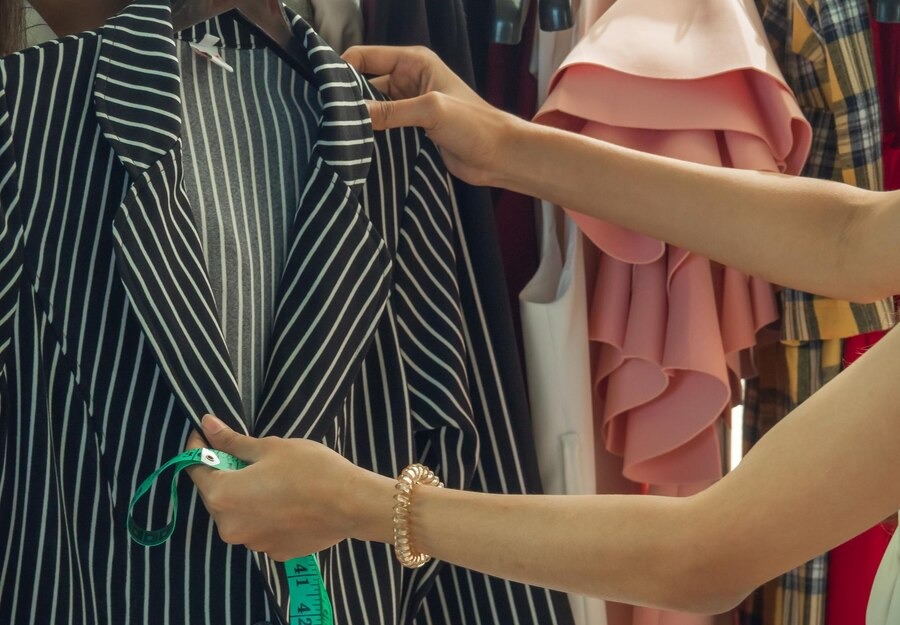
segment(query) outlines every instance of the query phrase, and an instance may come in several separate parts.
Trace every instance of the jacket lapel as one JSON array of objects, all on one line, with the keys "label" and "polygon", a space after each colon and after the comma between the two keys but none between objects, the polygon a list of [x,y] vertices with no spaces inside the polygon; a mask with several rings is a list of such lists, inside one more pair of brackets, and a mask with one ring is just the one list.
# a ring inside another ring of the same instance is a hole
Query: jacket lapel
[{"label": "jacket lapel", "polygon": [[257,422],[260,435],[298,436],[319,439],[331,428],[359,371],[388,302],[391,280],[391,260],[384,238],[374,227],[360,204],[360,192],[368,175],[374,148],[373,134],[358,75],[300,19],[294,19],[295,36],[316,74],[323,115],[312,157],[312,172],[296,215],[280,287],[262,406]]},{"label": "jacket lapel", "polygon": [[181,128],[180,76],[171,23],[171,11],[168,2],[155,0],[130,6],[107,23],[101,32],[102,41],[94,88],[94,100],[99,123],[107,140],[134,180],[113,221],[117,268],[135,313],[173,392],[187,414],[196,421],[207,412],[216,414],[236,429],[247,432],[239,391],[219,322],[219,317],[191,208],[184,192],[180,135]]}]

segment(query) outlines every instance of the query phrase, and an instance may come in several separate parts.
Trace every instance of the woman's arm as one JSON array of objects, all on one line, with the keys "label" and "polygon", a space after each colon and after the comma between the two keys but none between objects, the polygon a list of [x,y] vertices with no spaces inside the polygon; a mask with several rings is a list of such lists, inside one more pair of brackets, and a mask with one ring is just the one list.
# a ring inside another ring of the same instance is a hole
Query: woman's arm
[{"label": "woman's arm", "polygon": [[830,549],[884,519],[900,507],[900,386],[897,381],[900,333],[893,333],[845,372],[784,419],[749,452],[738,468],[701,494],[686,499],[627,496],[562,497],[490,496],[419,488],[413,506],[413,536],[418,549],[461,565],[515,580],[642,605],[694,612],[720,612],[732,607],[762,583]]},{"label": "woman's arm", "polygon": [[[487,495],[419,486],[413,491],[411,524],[413,547],[441,559],[499,577],[625,602],[679,610],[717,612],[729,608],[759,584],[827,550],[885,518],[900,506],[900,333],[892,332],[866,355],[793,412],[759,442],[736,470],[702,493],[686,499],[639,496],[527,496]],[[216,472],[200,466],[192,474],[223,539],[284,559],[320,550],[346,538],[391,542],[393,479],[359,469],[332,451],[308,440],[252,439],[221,427],[221,422],[206,418],[203,425],[210,444],[254,463],[237,472]],[[196,433],[190,445],[204,444]]]},{"label": "woman's arm", "polygon": [[421,125],[441,148],[448,166],[455,174],[472,183],[504,187],[543,199],[666,241],[777,284],[842,299],[873,301],[900,291],[900,246],[895,244],[900,228],[900,194],[868,192],[843,184],[772,174],[703,166],[643,153],[570,133],[529,123],[494,109],[463,84],[432,52],[422,48],[352,47],[344,57],[365,73],[378,74],[375,84],[393,98],[393,102],[371,102],[370,111],[376,129]]}]

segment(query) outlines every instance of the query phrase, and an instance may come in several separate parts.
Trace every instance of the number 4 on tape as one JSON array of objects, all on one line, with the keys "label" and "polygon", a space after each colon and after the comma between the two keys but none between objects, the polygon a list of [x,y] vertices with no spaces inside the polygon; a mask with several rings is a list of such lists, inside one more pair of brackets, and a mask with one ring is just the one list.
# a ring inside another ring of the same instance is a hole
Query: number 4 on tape
[{"label": "number 4 on tape", "polygon": [[[206,449],[194,449],[182,453],[164,464],[139,485],[130,503],[127,525],[131,537],[135,542],[148,547],[164,543],[173,533],[177,519],[176,479],[185,468],[201,464],[220,470],[236,470],[245,467],[246,463],[224,452]],[[286,561],[284,565],[290,591],[290,625],[333,625],[332,607],[315,557],[310,555]],[[150,489],[163,472],[170,467],[174,467],[170,485],[171,517],[167,525],[157,530],[148,530],[138,525],[133,518],[133,510],[136,504]]]}]

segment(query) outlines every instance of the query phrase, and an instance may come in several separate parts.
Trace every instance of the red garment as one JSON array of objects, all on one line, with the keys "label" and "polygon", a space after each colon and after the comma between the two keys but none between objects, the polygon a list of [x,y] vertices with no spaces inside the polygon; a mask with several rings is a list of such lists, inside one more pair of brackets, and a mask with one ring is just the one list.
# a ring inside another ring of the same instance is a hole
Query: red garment
[{"label": "red garment", "polygon": [[826,615],[826,625],[865,625],[867,605],[874,578],[891,536],[890,530],[881,524],[879,524],[831,551],[829,557]]},{"label": "red garment", "polygon": [[[826,615],[826,625],[865,625],[868,600],[874,578],[891,536],[889,529],[879,524],[831,551],[829,557]],[[844,348],[844,365],[847,366],[857,359],[883,336],[885,332],[875,332],[847,339]]]},{"label": "red garment", "polygon": [[900,188],[900,24],[883,24],[872,21],[872,27],[875,63],[878,81],[882,112],[883,142],[883,154],[885,185],[885,190],[892,190]]},{"label": "red garment", "polygon": [[[890,532],[882,523],[831,551],[829,557],[826,615],[826,625],[864,625],[869,596],[875,575],[890,539]],[[882,24],[872,20],[873,47],[882,111],[884,180],[884,190],[900,189],[900,75],[900,24]],[[846,339],[844,347],[844,367],[854,362],[883,336],[883,331]]]},{"label": "red garment", "polygon": [[[494,195],[494,211],[509,296],[518,343],[522,345],[518,295],[535,274],[539,264],[539,247],[537,241],[534,198],[505,190],[497,190]],[[488,49],[488,72],[484,96],[493,105],[527,119],[531,119],[536,111],[537,97],[537,80],[531,72],[531,63],[536,3],[532,3],[531,10],[523,30],[526,34],[520,44],[514,46],[493,44]]]}]

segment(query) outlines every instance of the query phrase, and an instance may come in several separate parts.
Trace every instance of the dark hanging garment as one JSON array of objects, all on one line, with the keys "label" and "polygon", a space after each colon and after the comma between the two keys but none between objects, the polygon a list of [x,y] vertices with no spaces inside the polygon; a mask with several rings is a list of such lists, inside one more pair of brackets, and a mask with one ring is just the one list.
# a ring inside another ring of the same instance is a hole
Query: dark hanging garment
[{"label": "dark hanging garment", "polygon": [[881,23],[872,20],[873,43],[875,48],[875,63],[877,72],[880,101],[882,108],[882,138],[885,185],[885,190],[900,189],[900,23]]},{"label": "dark hanging garment", "polygon": [[[494,215],[498,230],[500,248],[519,349],[524,351],[524,345],[519,296],[537,272],[540,263],[535,198],[505,189],[497,189],[493,191]],[[538,99],[537,77],[532,73],[532,60],[535,36],[526,35],[518,45],[512,45],[492,43],[486,47],[487,68],[486,81],[482,95],[491,105],[526,119],[531,119],[535,116]],[[533,2],[523,28],[525,33],[534,33],[537,9],[537,2]]]},{"label": "dark hanging garment", "polygon": [[[463,316],[468,326],[481,317],[485,331],[480,341],[471,343],[478,365],[469,371],[471,385],[480,385],[481,394],[473,395],[473,410],[482,443],[472,490],[501,493],[541,493],[540,480],[534,448],[533,433],[499,245],[490,191],[453,180],[466,246],[458,251],[471,264],[476,288],[470,291],[471,299],[463,298]],[[422,611],[429,616],[418,621],[424,624],[490,623],[517,624],[572,623],[571,609],[564,594],[508,582],[449,566],[439,574],[434,589],[425,601]],[[368,45],[423,45],[431,48],[459,75],[475,88],[474,73],[465,12],[462,0],[435,2],[424,0],[367,0],[364,4]]]},{"label": "dark hanging garment", "polygon": [[[368,22],[367,43],[373,45],[423,45],[435,51],[449,67],[493,105],[528,119],[534,114],[537,101],[535,77],[530,73],[532,38],[527,36],[516,46],[490,44],[488,39],[492,8],[488,2],[453,0],[446,2],[409,2],[405,0],[368,0],[364,19]],[[479,252],[489,255],[500,264],[488,266],[487,257],[479,264],[478,273],[489,283],[498,286],[494,294],[507,293],[512,329],[513,349],[520,354],[523,346],[518,295],[538,269],[538,252],[534,199],[508,190],[475,188],[456,179],[457,196],[464,212],[472,211],[471,224],[473,228],[490,227],[489,237],[497,241]],[[526,33],[534,29],[536,8],[534,4],[525,26]],[[497,327],[494,338],[502,343],[507,340],[505,327]],[[506,312],[498,311],[498,323],[505,325]],[[524,371],[524,360],[518,358],[517,371]],[[493,214],[494,224],[488,224],[485,214]]]}]

